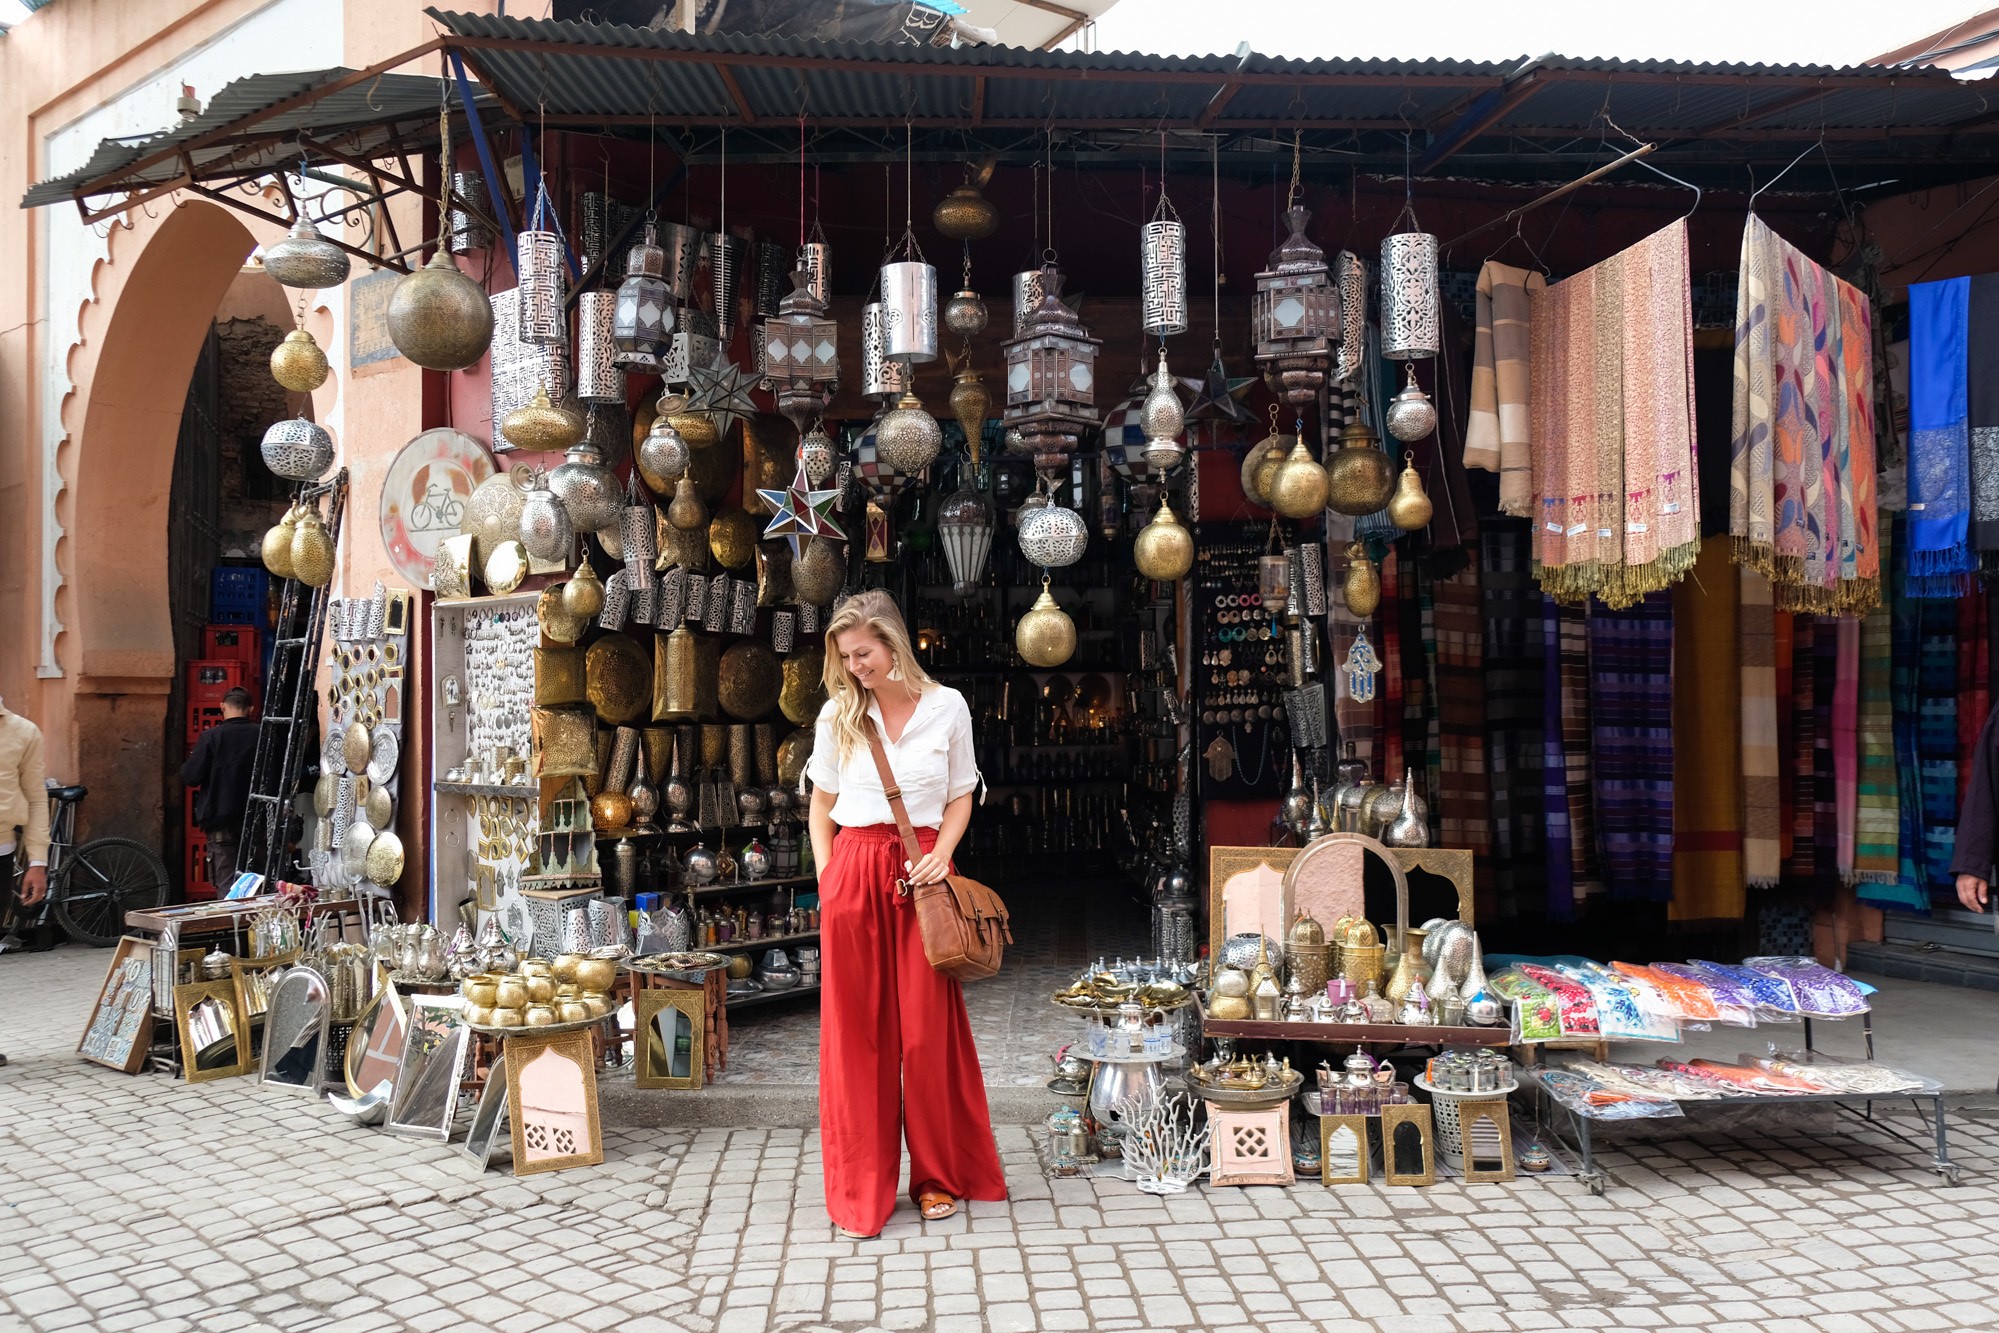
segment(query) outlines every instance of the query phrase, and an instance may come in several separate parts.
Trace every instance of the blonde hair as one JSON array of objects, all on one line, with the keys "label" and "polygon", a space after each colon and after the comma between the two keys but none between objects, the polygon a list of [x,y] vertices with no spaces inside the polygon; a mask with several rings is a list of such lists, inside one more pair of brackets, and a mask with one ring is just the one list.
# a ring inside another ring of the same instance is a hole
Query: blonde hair
[{"label": "blonde hair", "polygon": [[842,660],[837,641],[842,633],[861,629],[889,647],[894,670],[912,694],[921,694],[935,683],[916,658],[904,618],[893,598],[885,590],[873,589],[855,593],[837,605],[824,633],[823,685],[833,707],[832,730],[840,761],[867,743],[862,724],[867,714],[868,691],[859,685]]}]

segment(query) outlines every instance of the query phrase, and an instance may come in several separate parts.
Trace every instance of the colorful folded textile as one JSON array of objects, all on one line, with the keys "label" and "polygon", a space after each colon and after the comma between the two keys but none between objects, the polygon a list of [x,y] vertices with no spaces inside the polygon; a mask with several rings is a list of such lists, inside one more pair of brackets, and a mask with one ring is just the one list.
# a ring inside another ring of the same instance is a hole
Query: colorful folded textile
[{"label": "colorful folded textile", "polygon": [[1719,1020],[1721,1016],[1711,990],[1701,982],[1666,972],[1656,967],[1613,962],[1614,969],[1634,982],[1652,987],[1664,1000],[1677,1020],[1684,1023],[1707,1023]]},{"label": "colorful folded textile", "polygon": [[1909,289],[1910,329],[1909,539],[1905,586],[1913,597],[1956,597],[1966,590],[1966,579],[1979,565],[1970,543],[1970,455],[1968,389],[1969,278],[1955,278],[1940,282],[1912,284]]},{"label": "colorful folded textile", "polygon": [[1552,994],[1557,1007],[1564,1036],[1597,1036],[1600,1030],[1595,1004],[1588,987],[1554,969],[1539,964],[1519,964],[1519,970],[1530,979],[1544,987]]},{"label": "colorful folded textile", "polygon": [[1688,963],[1663,962],[1652,964],[1654,970],[1669,977],[1679,978],[1700,986],[1708,992],[1716,1007],[1716,1020],[1732,1026],[1756,1027],[1757,1002],[1749,988],[1734,979]]},{"label": "colorful folded textile", "polygon": [[1834,776],[1836,832],[1836,868],[1843,883],[1854,882],[1857,833],[1859,760],[1858,724],[1861,624],[1850,617],[1837,620],[1835,633],[1836,675],[1832,705],[1832,760]]},{"label": "colorful folded textile", "polygon": [[1787,983],[1801,1013],[1813,1017],[1841,1018],[1869,1012],[1871,1005],[1863,991],[1849,978],[1809,958],[1789,957],[1752,957],[1744,960],[1743,966]]},{"label": "colorful folded textile", "polygon": [[1616,973],[1595,964],[1583,966],[1562,965],[1555,970],[1589,989],[1602,1038],[1677,1042],[1681,1040],[1678,1024],[1661,1006],[1642,1003],[1636,986]]},{"label": "colorful folded textile", "polygon": [[1500,474],[1499,507],[1502,513],[1532,518],[1534,507],[1530,373],[1530,293],[1546,289],[1542,273],[1487,261],[1478,276],[1469,418],[1463,456],[1465,466]]},{"label": "colorful folded textile", "polygon": [[1745,967],[1695,959],[1691,964],[1708,975],[1712,986],[1715,978],[1723,978],[1734,982],[1748,993],[1765,1017],[1797,1016],[1798,1012],[1797,998],[1793,989],[1786,979]]},{"label": "colorful folded textile", "polygon": [[1500,915],[1507,917],[1545,910],[1545,827],[1542,783],[1543,733],[1548,721],[1543,704],[1545,637],[1542,627],[1542,595],[1531,581],[1528,526],[1518,520],[1500,519],[1482,523],[1480,583],[1483,596],[1483,669],[1486,741],[1490,788],[1491,865]]},{"label": "colorful folded textile", "polygon": [[1693,462],[1692,347],[1686,228],[1682,220],[1581,273],[1540,291],[1529,291],[1536,577],[1550,594],[1568,603],[1596,597],[1609,607],[1625,607],[1683,577],[1697,556],[1699,489]]}]

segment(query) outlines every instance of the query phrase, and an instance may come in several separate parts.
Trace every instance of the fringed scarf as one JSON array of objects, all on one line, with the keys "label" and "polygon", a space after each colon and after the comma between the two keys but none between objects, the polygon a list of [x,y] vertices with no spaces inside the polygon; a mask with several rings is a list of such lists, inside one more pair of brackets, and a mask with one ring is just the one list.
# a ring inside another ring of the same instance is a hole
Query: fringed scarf
[{"label": "fringed scarf", "polygon": [[1978,567],[1969,539],[1968,343],[1970,279],[1956,278],[1940,282],[1913,284],[1909,289],[1910,321],[1910,427],[1908,479],[1910,526],[1906,576],[1909,594],[1925,598],[1957,597],[1964,591],[1965,578]]},{"label": "fringed scarf", "polygon": [[1686,229],[1682,220],[1597,265],[1540,292],[1530,291],[1531,413],[1538,456],[1533,467],[1538,574],[1543,587],[1560,601],[1579,602],[1593,595],[1612,608],[1629,606],[1682,577],[1698,555],[1698,481],[1693,462],[1692,343]]},{"label": "fringed scarf", "polygon": [[1999,573],[1999,273],[1971,277],[1970,284],[1967,344],[1969,449],[1972,507],[1970,519],[1971,544],[1987,576]]},{"label": "fringed scarf", "polygon": [[1878,602],[1878,548],[1874,493],[1872,318],[1864,295],[1803,255],[1751,213],[1744,228],[1738,296],[1732,414],[1730,520],[1736,559],[1771,578],[1777,609],[1860,615]]},{"label": "fringed scarf", "polygon": [[1862,623],[1850,617],[1835,621],[1836,672],[1831,713],[1832,749],[1836,827],[1836,867],[1841,883],[1854,883],[1857,831],[1859,762],[1858,723]]},{"label": "fringed scarf", "polygon": [[1545,637],[1541,627],[1541,594],[1532,583],[1528,527],[1518,520],[1498,519],[1480,524],[1485,718],[1491,799],[1491,855],[1499,913],[1508,917],[1541,910],[1544,898],[1545,825],[1541,782]]},{"label": "fringed scarf", "polygon": [[1672,895],[1674,838],[1674,741],[1672,729],[1673,616],[1671,595],[1657,592],[1628,608],[1594,611],[1590,617],[1591,714],[1594,726],[1596,793],[1607,886],[1612,899],[1667,902]]},{"label": "fringed scarf", "polygon": [[1541,273],[1489,261],[1483,265],[1477,281],[1476,318],[1469,415],[1463,456],[1465,467],[1499,473],[1499,510],[1510,515],[1532,518],[1534,493],[1530,401],[1530,293],[1544,290],[1547,282]]},{"label": "fringed scarf", "polygon": [[[1897,857],[1899,808],[1893,709],[1893,616],[1885,600],[1867,614],[1860,628],[1860,679],[1857,732],[1858,780],[1853,880],[1862,886],[1893,884],[1899,874]],[[1888,562],[1889,526],[1881,529],[1883,566]]]},{"label": "fringed scarf", "polygon": [[1782,845],[1780,824],[1783,807],[1777,706],[1775,625],[1770,583],[1763,574],[1748,566],[1739,569],[1740,761],[1743,814],[1743,868],[1748,886],[1760,888],[1776,887],[1781,873]]},{"label": "fringed scarf", "polygon": [[1740,656],[1745,641],[1739,624],[1739,578],[1730,565],[1730,541],[1721,535],[1705,540],[1693,576],[1673,588],[1674,801],[1673,892],[1669,920],[1739,919],[1744,912],[1744,775],[1741,754],[1746,701],[1738,695],[1748,671]]}]

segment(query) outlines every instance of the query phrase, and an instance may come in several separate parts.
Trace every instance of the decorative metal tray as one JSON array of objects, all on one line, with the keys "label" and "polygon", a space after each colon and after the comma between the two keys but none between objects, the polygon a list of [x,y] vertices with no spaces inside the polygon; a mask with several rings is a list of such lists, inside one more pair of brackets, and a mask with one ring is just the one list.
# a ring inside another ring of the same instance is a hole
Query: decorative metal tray
[{"label": "decorative metal tray", "polygon": [[506,1027],[484,1024],[463,1024],[467,1029],[480,1035],[504,1037],[577,1031],[597,1026],[613,1020],[614,1015],[608,1014],[602,1016],[583,1020],[561,1021],[543,1025]]},{"label": "decorative metal tray", "polygon": [[702,982],[710,972],[729,966],[731,960],[729,956],[710,952],[693,951],[677,953],[649,955],[625,959],[623,965],[627,971],[695,984]]},{"label": "decorative metal tray", "polygon": [[1278,1084],[1255,1089],[1218,1086],[1209,1084],[1188,1076],[1184,1080],[1186,1088],[1194,1097],[1220,1105],[1244,1109],[1256,1109],[1279,1105],[1291,1099],[1304,1086],[1304,1076],[1300,1071],[1291,1070],[1288,1078]]},{"label": "decorative metal tray", "polygon": [[[1121,1015],[1118,1006],[1094,1006],[1070,1002],[1060,998],[1059,994],[1050,1000],[1057,1007],[1065,1012],[1096,1018],[1102,1021],[1114,1021]],[[1147,1014],[1158,1013],[1173,1014],[1193,1003],[1193,994],[1190,990],[1182,999],[1170,1004],[1141,1004]]]}]

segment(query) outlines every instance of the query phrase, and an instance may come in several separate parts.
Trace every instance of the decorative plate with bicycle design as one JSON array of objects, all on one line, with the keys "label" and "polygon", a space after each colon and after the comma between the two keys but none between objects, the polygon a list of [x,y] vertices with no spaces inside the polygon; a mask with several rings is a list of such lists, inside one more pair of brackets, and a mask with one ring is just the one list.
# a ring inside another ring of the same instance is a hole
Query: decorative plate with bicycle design
[{"label": "decorative plate with bicycle design", "polygon": [[418,434],[399,452],[389,466],[381,488],[380,521],[383,544],[397,570],[416,588],[428,587],[435,558],[442,541],[458,534],[465,507],[475,487],[495,474],[495,465],[489,452],[475,437],[451,428],[434,428]]}]

